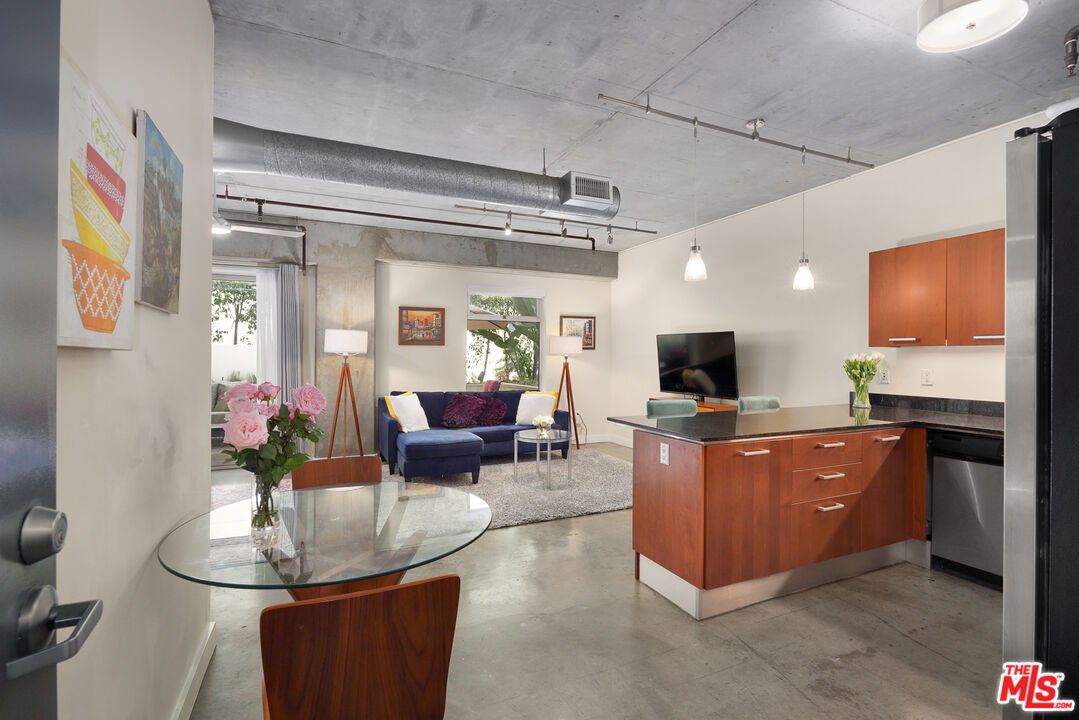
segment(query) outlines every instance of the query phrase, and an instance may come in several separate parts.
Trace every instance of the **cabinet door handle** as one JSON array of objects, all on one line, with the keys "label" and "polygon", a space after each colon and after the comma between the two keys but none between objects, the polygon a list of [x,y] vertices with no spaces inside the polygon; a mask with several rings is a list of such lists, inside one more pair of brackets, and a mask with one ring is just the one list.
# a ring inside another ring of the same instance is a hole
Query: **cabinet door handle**
[{"label": "cabinet door handle", "polygon": [[845,508],[845,505],[837,502],[833,505],[825,507],[826,506],[817,506],[816,509],[820,512],[829,512]]},{"label": "cabinet door handle", "polygon": [[890,342],[915,342],[919,339],[916,337],[891,337],[887,339]]},{"label": "cabinet door handle", "polygon": [[816,477],[817,480],[832,480],[841,478],[846,477],[845,473],[837,472],[839,473],[827,474],[818,474]]},{"label": "cabinet door handle", "polygon": [[846,443],[841,441],[836,442],[822,443],[817,443],[816,448],[834,448],[845,447]]},{"label": "cabinet door handle", "polygon": [[745,451],[738,451],[738,455],[745,457],[752,456],[765,455],[770,454],[770,449],[759,449],[761,450]]},{"label": "cabinet door handle", "polygon": [[975,340],[988,340],[1005,339],[1005,334],[990,334],[988,335],[974,335],[973,338]]},{"label": "cabinet door handle", "polygon": [[874,438],[875,442],[893,442],[901,440],[901,436],[897,435],[893,435],[889,436],[883,436]]}]

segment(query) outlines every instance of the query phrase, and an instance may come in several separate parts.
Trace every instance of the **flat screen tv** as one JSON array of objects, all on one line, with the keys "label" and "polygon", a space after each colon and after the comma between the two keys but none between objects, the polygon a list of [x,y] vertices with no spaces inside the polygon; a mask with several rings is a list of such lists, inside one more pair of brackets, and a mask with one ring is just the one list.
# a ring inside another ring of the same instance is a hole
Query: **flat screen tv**
[{"label": "flat screen tv", "polygon": [[735,398],[739,397],[736,364],[734,331],[658,334],[657,342],[660,388],[664,392],[691,394],[698,397]]}]

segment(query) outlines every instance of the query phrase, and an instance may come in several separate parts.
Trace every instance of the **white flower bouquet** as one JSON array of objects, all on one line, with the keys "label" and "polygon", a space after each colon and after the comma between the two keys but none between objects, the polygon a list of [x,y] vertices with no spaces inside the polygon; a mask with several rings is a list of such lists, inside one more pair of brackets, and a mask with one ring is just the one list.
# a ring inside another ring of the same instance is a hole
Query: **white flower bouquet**
[{"label": "white flower bouquet", "polygon": [[844,359],[843,366],[848,377],[854,383],[855,391],[853,406],[859,408],[870,408],[868,393],[868,383],[876,375],[880,363],[884,358],[883,354],[875,352],[873,353],[855,353]]}]

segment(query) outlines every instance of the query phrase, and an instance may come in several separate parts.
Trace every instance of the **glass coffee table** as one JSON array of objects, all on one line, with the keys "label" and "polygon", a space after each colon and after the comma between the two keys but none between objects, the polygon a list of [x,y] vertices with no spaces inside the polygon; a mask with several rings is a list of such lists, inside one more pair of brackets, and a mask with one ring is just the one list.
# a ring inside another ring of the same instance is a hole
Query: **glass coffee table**
[{"label": "glass coffee table", "polygon": [[552,487],[551,482],[551,454],[553,450],[563,450],[563,443],[567,453],[567,481],[572,480],[572,463],[573,457],[570,440],[571,436],[570,431],[551,428],[545,437],[541,437],[539,431],[533,428],[517,431],[514,435],[514,480],[517,481],[518,477],[519,453],[518,449],[519,443],[535,445],[536,474],[540,475],[540,454],[545,445],[547,456],[546,486],[549,491]]}]

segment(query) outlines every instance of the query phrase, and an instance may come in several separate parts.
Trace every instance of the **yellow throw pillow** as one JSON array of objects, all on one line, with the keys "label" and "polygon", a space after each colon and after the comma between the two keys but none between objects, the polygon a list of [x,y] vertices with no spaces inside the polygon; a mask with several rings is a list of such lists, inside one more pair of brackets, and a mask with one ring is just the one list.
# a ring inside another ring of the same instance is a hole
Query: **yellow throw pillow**
[{"label": "yellow throw pillow", "polygon": [[428,421],[417,396],[410,392],[400,395],[386,395],[385,399],[389,413],[398,421],[399,429],[404,433],[430,429]]},{"label": "yellow throw pillow", "polygon": [[533,418],[542,415],[553,417],[557,393],[551,392],[543,392],[529,391],[522,394],[518,408],[516,423],[520,425],[533,425]]}]

